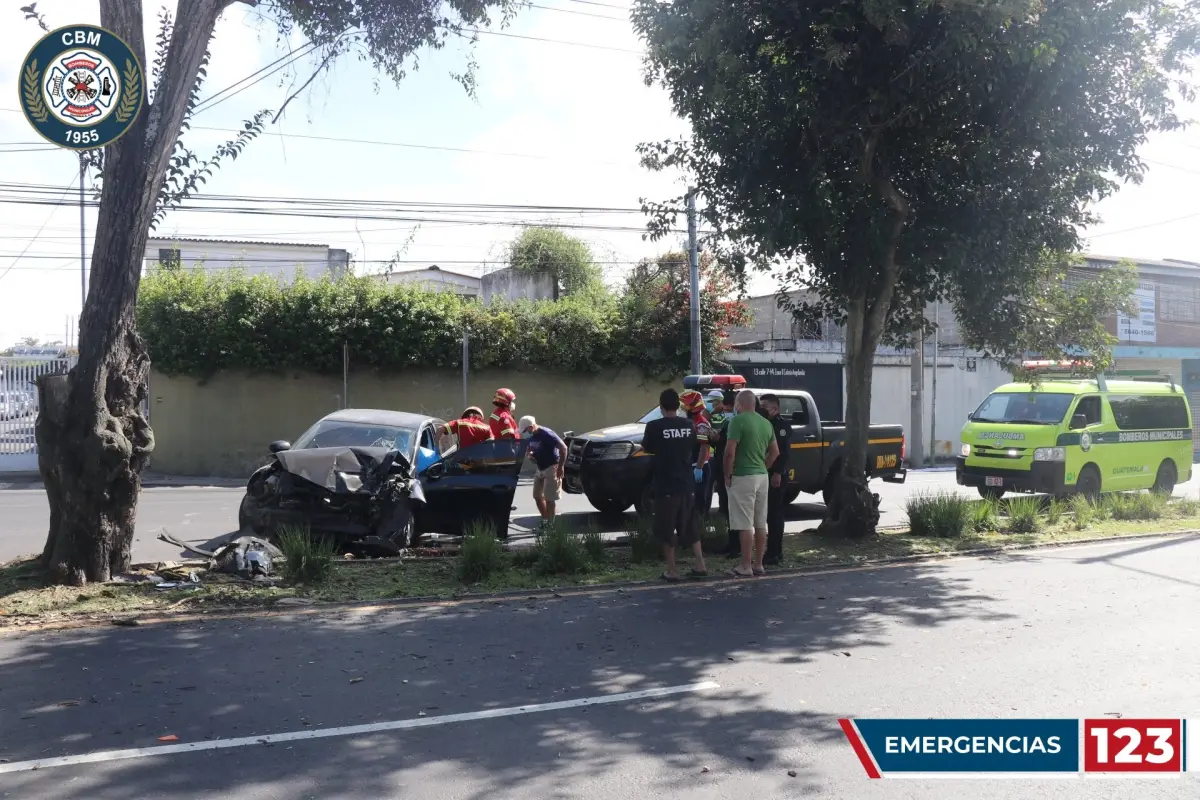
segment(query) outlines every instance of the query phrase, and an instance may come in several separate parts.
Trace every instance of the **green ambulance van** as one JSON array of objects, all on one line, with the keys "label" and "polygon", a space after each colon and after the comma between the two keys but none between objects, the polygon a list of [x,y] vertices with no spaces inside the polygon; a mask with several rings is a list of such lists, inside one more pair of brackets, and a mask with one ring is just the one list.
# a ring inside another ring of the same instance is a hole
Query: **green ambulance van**
[{"label": "green ambulance van", "polygon": [[[977,487],[981,496],[999,498],[1007,492],[1028,492],[1058,495],[1077,493],[1093,496],[1108,492],[1151,488],[1166,493],[1190,478],[1193,455],[1192,415],[1184,391],[1168,377],[1160,381],[1108,380],[1101,375],[1090,378],[1048,376],[1037,384],[1013,383],[998,387],[970,416],[962,431],[956,469],[958,485]],[[1049,369],[1046,362],[1027,362],[1026,367]]]}]

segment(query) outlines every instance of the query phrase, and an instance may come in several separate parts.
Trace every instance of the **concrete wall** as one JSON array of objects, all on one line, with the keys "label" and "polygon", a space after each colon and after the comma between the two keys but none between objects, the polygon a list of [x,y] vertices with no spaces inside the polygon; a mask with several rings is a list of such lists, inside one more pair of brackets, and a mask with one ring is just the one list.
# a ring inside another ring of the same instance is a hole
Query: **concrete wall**
[{"label": "concrete wall", "polygon": [[[969,413],[975,410],[985,397],[998,387],[1013,380],[1008,372],[993,361],[978,358],[975,372],[966,372],[960,359],[939,359],[936,414],[936,457],[942,460],[957,455],[960,434]],[[912,422],[912,373],[910,365],[877,365],[873,373],[871,422],[882,424],[900,424],[910,433]],[[932,359],[927,359],[924,371],[923,421],[923,452],[928,454],[932,410]]]},{"label": "concrete wall", "polygon": [[[153,372],[150,385],[151,422],[157,441],[150,468],[161,473],[196,476],[246,476],[263,461],[268,443],[278,439],[293,440],[320,417],[341,407],[342,378],[295,373],[282,376],[221,374],[202,384],[191,378],[170,378]],[[489,410],[494,390],[505,385],[518,396],[518,415],[529,414],[561,434],[569,430],[580,432],[633,421],[655,406],[662,384],[646,384],[637,370],[578,376],[547,373],[481,372],[469,374],[469,403]],[[349,401],[353,407],[404,410],[449,419],[463,411],[461,375],[452,371],[415,370],[391,376],[352,372],[349,382]]]},{"label": "concrete wall", "polygon": [[520,299],[539,300],[554,300],[556,292],[555,282],[552,273],[546,272],[529,274],[515,272],[511,269],[507,268],[487,273],[481,277],[481,286],[484,303],[490,303],[495,299],[512,301]]},{"label": "concrete wall", "polygon": [[309,278],[340,277],[347,270],[348,252],[340,249],[331,250],[328,246],[293,243],[269,243],[152,238],[147,241],[144,264],[148,270],[160,262],[160,250],[177,250],[181,266],[186,269],[200,267],[209,272],[218,272],[237,267],[250,275],[269,274],[290,282],[299,270]]}]

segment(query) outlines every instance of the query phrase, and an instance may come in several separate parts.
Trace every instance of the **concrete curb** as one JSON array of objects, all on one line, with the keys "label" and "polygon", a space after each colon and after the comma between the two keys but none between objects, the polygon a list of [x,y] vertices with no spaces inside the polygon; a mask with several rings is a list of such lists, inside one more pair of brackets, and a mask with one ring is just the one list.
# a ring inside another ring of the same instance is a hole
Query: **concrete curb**
[{"label": "concrete curb", "polygon": [[779,569],[757,578],[737,578],[721,574],[669,583],[661,581],[625,581],[593,586],[565,586],[439,597],[433,596],[341,603],[318,603],[290,605],[282,608],[278,605],[254,609],[214,609],[202,613],[188,612],[141,616],[142,612],[107,615],[17,626],[0,625],[0,636],[42,631],[73,630],[113,626],[142,626],[232,619],[300,617],[322,613],[355,612],[363,614],[409,609],[502,603],[517,600],[558,599],[661,589],[678,589],[722,583],[748,582],[875,570],[926,562],[943,561],[1053,548],[1068,548],[1133,540],[1191,538],[1200,536],[1200,528],[1181,531],[1141,533],[1065,541],[1010,545],[949,552],[866,560],[857,564],[837,564]]}]

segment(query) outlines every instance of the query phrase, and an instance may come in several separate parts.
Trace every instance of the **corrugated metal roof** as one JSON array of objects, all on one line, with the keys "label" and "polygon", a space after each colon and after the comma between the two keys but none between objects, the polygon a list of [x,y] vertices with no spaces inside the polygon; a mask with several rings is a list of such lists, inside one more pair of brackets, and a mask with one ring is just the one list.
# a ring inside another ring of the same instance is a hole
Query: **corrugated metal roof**
[{"label": "corrugated metal roof", "polygon": [[147,242],[148,247],[151,243],[180,244],[190,243],[205,244],[230,244],[237,245],[278,246],[330,249],[329,245],[325,244],[286,242],[254,240],[236,240],[213,238],[189,237],[148,237]]}]

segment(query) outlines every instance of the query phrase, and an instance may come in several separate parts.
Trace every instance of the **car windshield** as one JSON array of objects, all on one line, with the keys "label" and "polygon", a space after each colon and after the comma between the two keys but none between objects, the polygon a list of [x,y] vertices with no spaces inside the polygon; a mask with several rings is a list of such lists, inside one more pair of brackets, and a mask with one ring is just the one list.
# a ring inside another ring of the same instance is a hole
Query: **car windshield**
[{"label": "car windshield", "polygon": [[411,429],[365,423],[330,420],[322,420],[305,432],[293,445],[293,449],[306,449],[326,447],[384,447],[398,450],[408,455],[410,447],[415,432]]},{"label": "car windshield", "polygon": [[1031,392],[1022,393],[1012,392],[997,392],[990,395],[969,418],[973,421],[982,422],[1055,425],[1061,422],[1075,397],[1070,394]]},{"label": "car windshield", "polygon": [[659,407],[655,407],[637,421],[641,424],[645,424],[651,421],[662,418],[662,412]]}]

